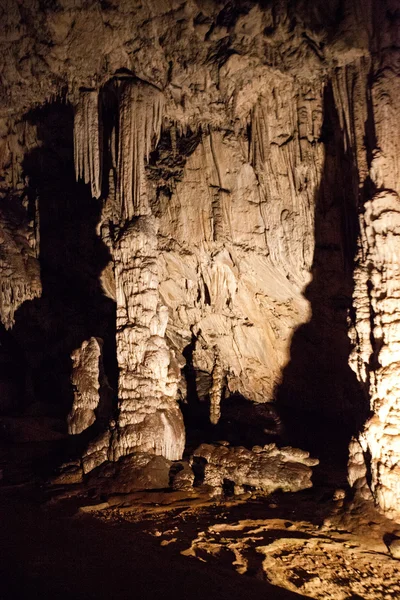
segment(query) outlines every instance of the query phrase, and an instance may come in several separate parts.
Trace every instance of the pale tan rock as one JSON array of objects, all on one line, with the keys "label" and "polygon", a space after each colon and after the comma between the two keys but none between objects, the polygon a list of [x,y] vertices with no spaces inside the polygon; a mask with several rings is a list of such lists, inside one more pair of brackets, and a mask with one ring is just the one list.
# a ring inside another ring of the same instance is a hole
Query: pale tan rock
[{"label": "pale tan rock", "polygon": [[193,460],[200,458],[206,461],[204,469],[204,484],[210,486],[216,494],[222,494],[224,482],[228,481],[238,487],[237,494],[242,493],[244,485],[270,493],[280,489],[284,491],[298,491],[312,487],[311,479],[312,471],[311,467],[317,465],[319,461],[309,457],[309,453],[289,447],[278,449],[275,444],[270,444],[255,452],[242,447],[233,447],[208,444],[202,444],[193,454]]},{"label": "pale tan rock", "polygon": [[400,539],[394,539],[390,544],[389,548],[390,552],[393,557],[393,558],[400,559]]},{"label": "pale tan rock", "polygon": [[221,414],[221,403],[224,379],[224,372],[221,366],[219,352],[216,348],[215,362],[212,374],[212,384],[210,392],[210,422],[213,424],[217,424],[220,418]]},{"label": "pale tan rock", "polygon": [[[376,194],[372,200],[365,203],[365,212],[361,219],[361,244],[358,264],[356,272],[356,284],[354,296],[357,317],[355,328],[358,338],[351,364],[357,371],[358,376],[369,388],[372,416],[366,424],[360,436],[359,440],[364,456],[370,456],[367,466],[371,475],[371,488],[374,497],[384,513],[393,518],[399,518],[399,476],[397,466],[400,459],[400,401],[398,381],[400,334],[397,314],[397,300],[400,295],[400,245],[397,234],[400,229],[400,199],[394,191],[385,190]],[[350,471],[350,477],[352,481],[355,476]]]},{"label": "pale tan rock", "polygon": [[14,324],[16,311],[25,301],[34,299],[42,295],[42,286],[40,276],[40,267],[37,259],[39,251],[39,238],[35,233],[39,229],[37,224],[22,221],[18,210],[16,215],[9,214],[0,208],[0,314],[1,322],[7,329],[11,329]]},{"label": "pale tan rock", "polygon": [[[400,360],[400,344],[397,309],[400,156],[398,47],[400,43],[396,2],[353,1],[337,11],[337,3],[318,3],[310,9],[303,3],[272,1],[232,11],[232,2],[132,2],[124,0],[99,3],[59,1],[55,10],[50,2],[39,9],[8,0],[2,18],[0,65],[0,194],[23,207],[21,219],[13,220],[8,206],[0,213],[0,313],[2,323],[10,329],[21,303],[40,297],[38,202],[31,221],[25,206],[28,189],[23,166],[26,153],[42,144],[28,117],[30,109],[64,101],[74,109],[75,171],[102,205],[97,231],[109,250],[111,263],[100,275],[102,288],[117,304],[117,360],[120,373],[116,422],[90,445],[84,458],[85,470],[132,452],[153,452],[174,460],[181,457],[184,445],[183,420],[176,402],[184,349],[190,349],[199,396],[211,394],[212,420],[216,422],[223,378],[227,394],[237,392],[257,403],[273,400],[292,356],[295,332],[313,319],[307,295],[313,273],[318,280],[317,245],[338,246],[322,266],[329,287],[329,273],[343,274],[345,290],[350,286],[348,246],[353,242],[348,209],[360,215],[359,251],[354,276],[354,317],[349,336],[354,347],[349,361],[364,389],[373,414],[350,450],[349,479],[362,490],[370,479],[374,498],[388,515],[397,516],[399,500],[398,453],[399,416],[397,373]],[[343,184],[346,188],[342,208],[328,188],[339,184],[328,172],[337,159],[345,163]],[[330,113],[326,98],[332,89],[336,140],[327,156],[323,117]],[[337,326],[345,337],[345,324],[322,318],[320,336],[330,340],[329,329]],[[322,224],[315,236],[318,197],[326,194]],[[80,408],[84,425],[93,419],[93,408]],[[298,381],[298,405],[302,404],[302,390],[311,383]],[[319,305],[334,300],[327,291],[322,291]],[[102,109],[111,120],[104,128]]]},{"label": "pale tan rock", "polygon": [[81,347],[73,352],[71,356],[73,365],[72,370],[71,381],[74,392],[74,400],[72,408],[67,418],[68,426],[68,432],[71,434],[79,434],[93,424],[96,419],[96,412],[100,399],[100,365],[102,341],[95,338],[91,338],[83,342]]}]

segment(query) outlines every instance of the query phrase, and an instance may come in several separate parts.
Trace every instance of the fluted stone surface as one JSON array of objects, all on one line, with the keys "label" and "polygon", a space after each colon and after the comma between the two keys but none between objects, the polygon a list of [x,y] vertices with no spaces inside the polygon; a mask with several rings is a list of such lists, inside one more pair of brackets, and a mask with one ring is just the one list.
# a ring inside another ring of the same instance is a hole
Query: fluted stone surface
[{"label": "fluted stone surface", "polygon": [[[2,323],[10,329],[20,305],[40,296],[40,205],[54,217],[62,191],[55,184],[38,186],[34,174],[51,179],[52,163],[44,160],[52,151],[67,181],[75,178],[65,148],[74,145],[75,177],[87,185],[87,194],[92,197],[90,224],[107,252],[94,276],[107,296],[116,302],[116,354],[119,376],[115,417],[101,436],[91,442],[84,459],[85,470],[133,452],[161,454],[172,460],[182,457],[185,434],[177,397],[185,398],[190,382],[183,382],[182,366],[193,373],[198,397],[211,396],[211,422],[218,422],[221,396],[237,392],[256,403],[274,400],[282,390],[290,405],[340,417],[350,414],[360,434],[351,444],[350,481],[370,483],[376,503],[390,516],[397,516],[399,503],[398,308],[400,138],[399,13],[397,0],[334,2],[236,2],[93,0],[46,2],[7,0],[1,16],[0,89],[0,302]],[[44,131],[35,116],[36,107],[73,114],[70,131],[60,131],[62,119]],[[80,335],[59,345],[66,354],[96,334],[84,323]],[[71,331],[78,320],[75,306],[65,311]],[[74,184],[70,211],[79,211],[74,194],[84,184]],[[359,391],[357,380],[363,389],[363,401],[353,399]],[[47,272],[60,269],[48,259]],[[41,156],[29,169],[32,152]]]}]

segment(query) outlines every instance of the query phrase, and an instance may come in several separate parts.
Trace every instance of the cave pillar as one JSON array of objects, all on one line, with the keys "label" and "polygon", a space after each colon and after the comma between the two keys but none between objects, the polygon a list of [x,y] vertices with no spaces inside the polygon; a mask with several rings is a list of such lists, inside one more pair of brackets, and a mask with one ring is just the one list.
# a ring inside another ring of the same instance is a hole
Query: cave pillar
[{"label": "cave pillar", "polygon": [[350,363],[363,385],[369,401],[370,415],[360,432],[350,445],[349,482],[365,496],[371,493],[376,504],[387,517],[400,519],[400,196],[400,109],[399,105],[400,83],[398,64],[399,51],[394,47],[395,26],[383,11],[375,17],[380,23],[376,41],[379,45],[373,61],[369,104],[370,122],[374,125],[369,134],[370,149],[369,172],[369,197],[362,207],[360,218],[359,248],[354,275],[355,286],[353,300],[355,315],[354,327],[352,331],[353,351],[350,357]]},{"label": "cave pillar", "polygon": [[[119,375],[117,413],[107,432],[91,443],[84,457],[85,472],[89,471],[106,460],[116,461],[122,456],[137,452],[161,455],[170,460],[182,458],[185,442],[185,432],[183,418],[176,400],[180,369],[172,351],[168,347],[165,336],[169,310],[162,305],[159,293],[157,229],[157,221],[152,212],[148,196],[145,162],[160,135],[164,97],[160,90],[138,79],[132,78],[114,82],[118,101],[118,133],[113,132],[111,147],[112,181],[115,174],[115,185],[110,186],[109,195],[104,204],[101,227],[106,233],[105,242],[108,246],[114,263],[115,297],[117,308],[116,346]],[[92,196],[101,196],[102,150],[102,135],[96,132],[101,128],[101,110],[93,92],[82,92],[75,120],[75,156],[77,177],[92,183]]]},{"label": "cave pillar", "polygon": [[[365,203],[365,211],[361,218],[360,254],[355,274],[354,303],[357,315],[355,329],[355,349],[351,358],[353,367],[368,391],[370,402],[371,416],[360,433],[357,444],[353,441],[350,447],[349,480],[365,495],[368,482],[375,501],[385,514],[392,518],[400,518],[400,316],[399,311],[400,291],[400,198],[395,191],[386,189],[377,192],[371,200]],[[362,454],[365,468],[360,469],[356,456]]]},{"label": "cave pillar", "polygon": [[165,339],[165,332],[168,320],[168,309],[160,303],[157,258],[157,234],[155,217],[150,213],[133,219],[123,231],[114,252],[117,302],[117,356],[119,368],[119,408],[118,420],[112,443],[112,457],[115,461],[121,456],[138,451],[158,454],[175,461],[182,457],[185,441],[185,433],[182,415],[176,401],[177,387],[180,377],[179,366]]}]

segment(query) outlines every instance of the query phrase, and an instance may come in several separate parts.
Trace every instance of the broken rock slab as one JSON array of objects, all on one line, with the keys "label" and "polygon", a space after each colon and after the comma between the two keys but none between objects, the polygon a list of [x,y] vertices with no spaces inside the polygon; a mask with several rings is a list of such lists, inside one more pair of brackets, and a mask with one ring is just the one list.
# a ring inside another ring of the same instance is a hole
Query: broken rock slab
[{"label": "broken rock slab", "polygon": [[172,462],[163,457],[145,453],[135,453],[121,458],[116,462],[105,462],[90,473],[86,480],[88,485],[98,488],[108,494],[125,494],[140,490],[164,489],[169,487],[169,475]]},{"label": "broken rock slab", "polygon": [[195,474],[189,463],[185,462],[180,462],[182,463],[178,463],[179,469],[175,476],[173,478],[172,486],[175,491],[192,491],[195,479]]},{"label": "broken rock slab", "polygon": [[309,453],[302,450],[290,447],[279,448],[274,444],[265,445],[264,447],[256,446],[251,450],[241,447],[232,447],[224,445],[202,444],[193,454],[192,460],[201,459],[205,461],[204,472],[204,484],[213,488],[215,495],[222,494],[225,482],[234,483],[234,492],[242,490],[246,486],[269,493],[280,490],[287,492],[294,492],[312,487],[311,477],[313,467],[319,464],[318,459],[310,458]]}]

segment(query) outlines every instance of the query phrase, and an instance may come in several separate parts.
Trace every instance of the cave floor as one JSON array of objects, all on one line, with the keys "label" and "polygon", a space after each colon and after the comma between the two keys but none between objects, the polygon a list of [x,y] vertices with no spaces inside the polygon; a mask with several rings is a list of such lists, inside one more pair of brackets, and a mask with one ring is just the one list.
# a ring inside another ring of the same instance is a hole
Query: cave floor
[{"label": "cave floor", "polygon": [[390,554],[390,542],[400,535],[400,525],[383,517],[368,503],[356,504],[350,500],[341,461],[328,451],[313,475],[314,488],[299,493],[247,494],[237,497],[213,498],[201,489],[190,492],[157,491],[103,496],[78,485],[49,486],[45,477],[62,449],[62,440],[55,439],[42,442],[0,443],[0,471],[4,476],[0,483],[0,600],[28,599],[154,599],[159,597],[190,600],[204,598],[217,600],[306,598],[344,600],[375,600],[400,599],[400,562]]},{"label": "cave floor", "polygon": [[2,518],[0,553],[1,600],[20,598],[102,599],[166,598],[255,599],[328,598],[340,600],[361,599],[367,600],[400,598],[400,562],[389,554],[387,542],[399,526],[377,514],[369,504],[343,507],[343,499],[332,500],[331,491],[320,487],[300,493],[223,500],[212,499],[200,493],[139,492],[128,496],[113,496],[101,504],[72,495],[65,489],[49,496],[48,491],[31,485],[5,486],[0,492],[0,507]]}]

